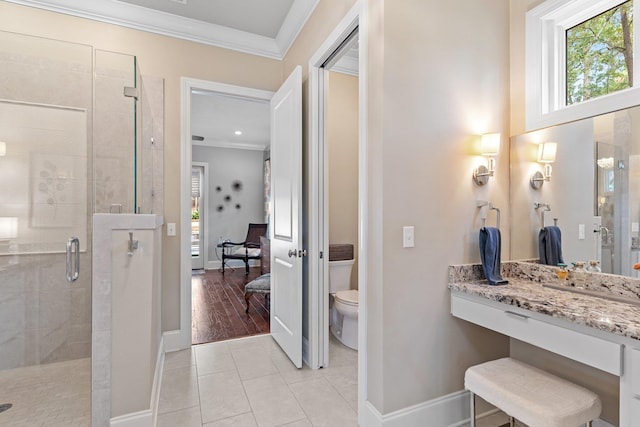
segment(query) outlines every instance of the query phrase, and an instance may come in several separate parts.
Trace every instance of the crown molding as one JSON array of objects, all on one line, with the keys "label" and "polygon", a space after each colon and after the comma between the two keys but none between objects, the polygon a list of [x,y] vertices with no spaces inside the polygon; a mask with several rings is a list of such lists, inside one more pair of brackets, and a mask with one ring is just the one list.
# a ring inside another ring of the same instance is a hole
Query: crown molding
[{"label": "crown molding", "polygon": [[205,138],[205,141],[193,141],[191,142],[193,146],[199,146],[211,148],[216,148],[239,149],[246,150],[265,151],[269,146],[269,144],[259,144],[243,143],[224,141],[207,141]]},{"label": "crown molding", "polygon": [[201,21],[114,0],[5,0],[18,4],[121,26],[233,50],[279,60],[283,58],[320,0],[295,0],[278,34],[275,39]]},{"label": "crown molding", "polygon": [[353,76],[358,78],[359,72],[359,62],[357,57],[355,58],[347,56],[343,56],[338,62],[331,67],[329,71],[336,72]]}]

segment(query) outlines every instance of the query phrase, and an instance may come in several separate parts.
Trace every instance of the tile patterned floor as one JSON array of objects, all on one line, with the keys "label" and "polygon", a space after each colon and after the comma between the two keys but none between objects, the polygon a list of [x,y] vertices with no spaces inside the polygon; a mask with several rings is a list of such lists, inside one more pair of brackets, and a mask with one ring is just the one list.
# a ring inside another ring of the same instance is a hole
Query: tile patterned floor
[{"label": "tile patterned floor", "polygon": [[39,426],[54,427],[85,427],[90,425],[90,358],[0,371],[0,403],[12,403],[12,408],[0,414],[0,426],[33,427]]},{"label": "tile patterned floor", "polygon": [[357,426],[357,352],[344,346],[332,338],[330,350],[330,367],[314,371],[305,366],[302,370],[296,369],[268,334],[233,340],[200,345],[166,355],[161,389],[158,420],[158,427],[221,427],[225,426],[246,427],[273,427],[280,426],[297,427],[320,426],[343,427]]}]

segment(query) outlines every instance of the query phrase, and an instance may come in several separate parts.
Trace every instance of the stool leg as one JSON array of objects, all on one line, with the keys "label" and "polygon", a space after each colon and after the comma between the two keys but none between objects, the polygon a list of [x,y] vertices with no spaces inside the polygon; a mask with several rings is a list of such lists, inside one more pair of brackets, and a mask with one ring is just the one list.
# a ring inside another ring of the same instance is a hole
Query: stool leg
[{"label": "stool leg", "polygon": [[470,393],[470,427],[474,427],[476,426],[475,417],[475,393],[471,392]]},{"label": "stool leg", "polygon": [[509,426],[511,427],[515,427],[515,421],[513,417],[509,416]]},{"label": "stool leg", "polygon": [[586,427],[592,427],[592,421],[589,421],[586,423]]}]

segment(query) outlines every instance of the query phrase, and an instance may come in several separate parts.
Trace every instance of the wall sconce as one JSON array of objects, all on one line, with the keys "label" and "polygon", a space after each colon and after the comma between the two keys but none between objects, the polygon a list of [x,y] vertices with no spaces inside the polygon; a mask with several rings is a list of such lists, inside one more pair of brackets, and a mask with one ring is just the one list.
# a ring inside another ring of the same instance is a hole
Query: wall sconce
[{"label": "wall sconce", "polygon": [[494,176],[496,157],[498,155],[500,146],[500,133],[491,133],[489,134],[483,134],[481,140],[481,155],[488,157],[487,166],[482,165],[473,170],[473,180],[477,185],[481,186],[486,184],[491,176]]},{"label": "wall sconce", "polygon": [[545,181],[550,181],[552,173],[552,168],[551,163],[556,161],[557,143],[553,142],[546,142],[538,145],[538,149],[537,162],[544,164],[544,168],[543,173],[539,171],[536,172],[531,176],[530,181],[531,187],[537,190],[540,189]]},{"label": "wall sconce", "polygon": [[4,142],[0,142],[0,156],[5,156],[6,154],[6,143]]}]

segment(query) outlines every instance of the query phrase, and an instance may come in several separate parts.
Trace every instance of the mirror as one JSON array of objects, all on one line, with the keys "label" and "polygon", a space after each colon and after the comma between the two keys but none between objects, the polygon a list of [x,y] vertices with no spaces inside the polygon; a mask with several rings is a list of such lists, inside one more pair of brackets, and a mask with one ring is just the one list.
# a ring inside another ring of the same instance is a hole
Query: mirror
[{"label": "mirror", "polygon": [[[511,260],[538,259],[538,235],[541,227],[554,225],[554,220],[562,232],[562,249],[564,262],[599,260],[602,272],[640,278],[640,273],[632,268],[640,259],[640,106],[539,130],[512,137],[510,149],[511,173]],[[550,179],[536,189],[530,183],[531,176],[544,170],[544,164],[538,162],[538,145],[544,142],[557,142],[557,152]]]}]

